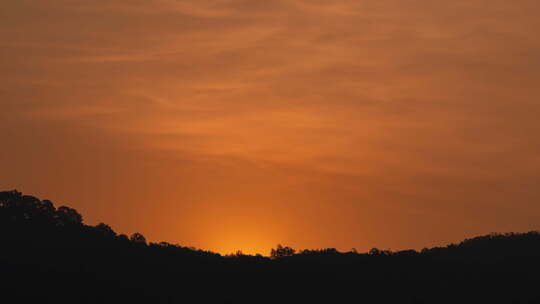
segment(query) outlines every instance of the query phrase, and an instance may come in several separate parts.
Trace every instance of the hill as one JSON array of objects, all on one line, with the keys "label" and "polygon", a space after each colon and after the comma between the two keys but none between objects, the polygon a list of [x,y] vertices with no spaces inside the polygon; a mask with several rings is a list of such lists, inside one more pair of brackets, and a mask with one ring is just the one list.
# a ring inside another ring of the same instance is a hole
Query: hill
[{"label": "hill", "polygon": [[102,223],[95,226],[85,225],[82,216],[75,210],[67,206],[55,207],[52,202],[13,191],[0,192],[0,265],[2,297],[11,300],[5,303],[286,303],[540,303],[540,236],[539,232],[494,234],[467,239],[460,243],[418,251],[412,250],[394,252],[375,249],[365,253],[340,252],[332,248],[300,251],[281,245],[272,250],[270,257],[244,255],[240,253],[226,256],[211,252],[167,243],[148,243],[142,234],[136,233],[130,236],[115,233],[108,225]]}]

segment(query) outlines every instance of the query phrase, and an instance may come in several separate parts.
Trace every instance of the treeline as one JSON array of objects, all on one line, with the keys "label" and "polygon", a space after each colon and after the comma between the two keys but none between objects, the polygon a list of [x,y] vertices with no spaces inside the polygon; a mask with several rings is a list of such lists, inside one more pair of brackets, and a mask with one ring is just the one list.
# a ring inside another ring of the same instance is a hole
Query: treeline
[{"label": "treeline", "polygon": [[240,252],[224,256],[211,252],[164,242],[150,244],[140,232],[130,235],[118,234],[106,224],[85,225],[82,216],[73,208],[62,206],[56,208],[52,202],[13,191],[0,192],[0,267],[2,295],[15,299],[9,303],[172,303],[266,303],[279,301],[285,303],[346,303],[540,303],[540,236],[539,232],[494,234],[467,239],[458,244],[420,250],[393,251],[374,249],[364,253],[354,251],[342,252],[332,248],[300,251],[280,245],[270,251],[270,257],[247,255]]}]

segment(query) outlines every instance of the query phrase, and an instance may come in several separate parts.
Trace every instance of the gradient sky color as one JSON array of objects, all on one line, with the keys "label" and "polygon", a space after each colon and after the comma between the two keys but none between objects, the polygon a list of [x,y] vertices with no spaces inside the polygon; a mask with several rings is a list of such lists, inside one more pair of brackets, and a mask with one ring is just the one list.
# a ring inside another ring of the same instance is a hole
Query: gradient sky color
[{"label": "gradient sky color", "polygon": [[485,233],[540,229],[540,1],[477,0],[457,1],[429,0],[204,0],[47,0],[17,0],[0,2],[0,169],[0,188],[15,189],[77,208],[89,224],[107,222],[119,233],[141,232],[149,239],[199,247],[225,253],[239,250],[266,253],[279,242],[296,248],[401,249],[434,246]]}]

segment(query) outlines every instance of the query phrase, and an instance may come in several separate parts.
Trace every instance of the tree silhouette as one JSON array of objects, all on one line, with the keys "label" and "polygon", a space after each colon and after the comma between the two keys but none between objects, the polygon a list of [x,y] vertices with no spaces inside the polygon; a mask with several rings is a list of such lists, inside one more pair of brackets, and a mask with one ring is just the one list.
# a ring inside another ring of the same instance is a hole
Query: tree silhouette
[{"label": "tree silhouette", "polygon": [[82,216],[74,209],[66,206],[62,206],[57,209],[56,214],[57,219],[59,224],[62,225],[78,225],[82,224],[83,220]]},{"label": "tree silhouette", "polygon": [[146,244],[147,242],[145,237],[140,233],[136,233],[138,232],[134,233],[130,236],[130,240],[135,243],[140,244]]},{"label": "tree silhouette", "polygon": [[279,243],[275,249],[271,249],[270,256],[272,258],[281,258],[285,257],[292,256],[294,255],[296,251],[292,248],[287,246],[283,246],[280,244]]},{"label": "tree silhouette", "polygon": [[64,206],[55,209],[53,202],[26,195],[16,191],[0,191],[0,283],[3,299],[16,298],[12,303],[229,303],[321,303],[341,303],[350,302],[369,303],[483,303],[498,304],[517,303],[540,304],[538,289],[538,274],[540,270],[540,233],[534,231],[526,233],[491,234],[467,239],[460,243],[442,247],[397,251],[373,249],[368,252],[341,252],[334,248],[296,251],[290,247],[279,245],[270,251],[270,257],[255,256],[239,252],[224,256],[212,252],[163,242],[149,244],[141,233],[135,233],[129,238],[123,234],[117,235],[111,227],[103,223],[94,226],[84,225],[82,216],[74,209]]},{"label": "tree silhouette", "polygon": [[104,235],[108,237],[116,237],[117,234],[114,231],[109,225],[103,223],[99,223],[99,224],[95,226],[95,229]]}]

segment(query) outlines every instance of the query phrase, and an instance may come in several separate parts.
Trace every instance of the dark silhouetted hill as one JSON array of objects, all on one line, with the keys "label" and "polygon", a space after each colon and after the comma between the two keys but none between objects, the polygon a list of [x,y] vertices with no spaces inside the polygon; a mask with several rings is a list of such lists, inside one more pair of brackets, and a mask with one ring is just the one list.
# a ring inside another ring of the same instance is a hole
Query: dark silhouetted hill
[{"label": "dark silhouetted hill", "polygon": [[94,226],[85,225],[82,217],[76,210],[64,206],[56,208],[52,202],[25,195],[15,191],[0,192],[0,297],[3,303],[540,303],[540,236],[539,232],[494,234],[468,239],[458,244],[416,251],[412,250],[394,252],[374,249],[366,253],[340,252],[335,249],[308,250],[298,251],[286,246],[279,245],[271,251],[270,257],[244,255],[240,253],[224,256],[211,252],[165,243],[148,243],[142,234],[135,233],[129,237],[115,232],[105,223]]}]

